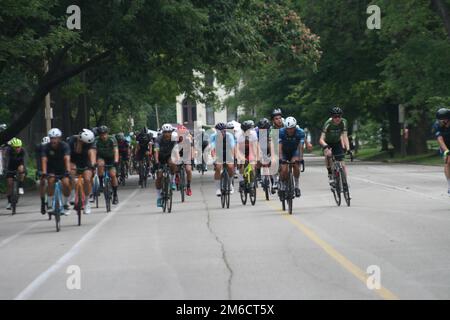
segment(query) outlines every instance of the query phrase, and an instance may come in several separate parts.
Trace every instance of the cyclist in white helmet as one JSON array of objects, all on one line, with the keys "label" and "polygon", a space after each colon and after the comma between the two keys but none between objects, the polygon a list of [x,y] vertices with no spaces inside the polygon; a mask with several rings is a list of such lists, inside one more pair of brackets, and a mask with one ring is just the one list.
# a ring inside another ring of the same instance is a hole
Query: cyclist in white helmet
[{"label": "cyclist in white helmet", "polygon": [[[89,196],[92,191],[92,183],[93,171],[95,170],[96,160],[96,156],[95,135],[90,129],[83,129],[79,134],[71,137],[68,142],[71,150],[71,173],[73,178],[72,180],[75,184],[75,178],[78,173],[83,173],[84,189],[86,197],[84,208],[84,214],[91,214],[91,209],[89,201]],[[74,191],[71,196],[72,201],[74,198]]]},{"label": "cyclist in white helmet", "polygon": [[42,146],[41,153],[41,165],[42,169],[41,180],[41,186],[44,185],[41,190],[41,213],[46,214],[45,193],[45,179],[48,179],[48,191],[47,189],[48,198],[47,205],[50,211],[54,211],[52,207],[53,203],[55,181],[56,175],[61,179],[63,196],[64,214],[68,216],[69,212],[68,198],[70,197],[71,186],[69,178],[70,174],[70,146],[64,141],[62,141],[62,133],[58,128],[54,128],[49,131],[48,135],[50,142]]}]

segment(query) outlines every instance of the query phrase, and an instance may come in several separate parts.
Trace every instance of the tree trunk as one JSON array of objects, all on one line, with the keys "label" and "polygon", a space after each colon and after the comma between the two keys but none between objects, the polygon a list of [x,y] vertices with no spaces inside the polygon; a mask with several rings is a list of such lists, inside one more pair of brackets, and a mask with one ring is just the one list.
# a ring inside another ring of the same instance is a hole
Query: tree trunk
[{"label": "tree trunk", "polygon": [[[413,125],[408,127],[409,133],[409,137],[407,141],[407,151],[408,155],[415,155],[427,153],[428,149],[427,144],[427,140],[429,136],[429,127],[426,121],[420,121]],[[424,109],[421,113],[421,119],[427,119],[427,115]]]},{"label": "tree trunk", "polygon": [[398,114],[398,105],[387,105],[386,108],[389,124],[389,134],[390,140],[394,148],[395,152],[401,152],[401,143],[400,128]]},{"label": "tree trunk", "polygon": [[450,41],[450,20],[449,9],[446,4],[445,1],[439,0],[431,0],[432,6],[433,8],[442,19],[443,23],[449,39]]}]

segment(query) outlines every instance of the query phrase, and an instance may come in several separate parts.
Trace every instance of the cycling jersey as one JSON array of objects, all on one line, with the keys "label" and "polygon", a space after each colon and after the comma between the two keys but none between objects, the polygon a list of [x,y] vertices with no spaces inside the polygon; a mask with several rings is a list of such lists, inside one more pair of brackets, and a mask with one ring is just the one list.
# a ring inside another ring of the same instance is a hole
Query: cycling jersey
[{"label": "cycling jersey", "polygon": [[50,143],[42,145],[41,152],[40,154],[41,158],[47,158],[47,173],[58,175],[64,175],[66,167],[65,169],[64,156],[71,156],[71,150],[69,144],[63,141],[61,141],[55,149]]},{"label": "cycling jersey", "polygon": [[299,150],[299,146],[304,145],[305,135],[303,129],[299,128],[295,128],[294,135],[289,135],[286,128],[282,128],[279,133],[279,142],[282,146],[282,150],[283,154],[281,156],[282,160],[290,160],[294,157],[299,157],[300,155]]},{"label": "cycling jersey", "polygon": [[126,140],[122,140],[117,142],[118,146],[119,153],[120,157],[124,160],[128,160],[129,150],[130,147],[128,141]]},{"label": "cycling jersey", "polygon": [[446,147],[450,147],[450,127],[446,127],[441,125],[439,121],[436,121],[433,126],[432,129],[432,131],[434,135],[436,138],[441,137],[444,139],[444,143],[448,146]]},{"label": "cycling jersey", "polygon": [[342,133],[346,132],[348,131],[347,120],[343,118],[342,118],[340,123],[339,124],[335,124],[332,119],[333,118],[329,118],[325,123],[323,127],[322,131],[325,135],[325,142],[329,144],[332,144],[340,142],[341,137]]},{"label": "cycling jersey", "polygon": [[255,155],[252,153],[254,152],[253,148],[250,148],[250,144],[255,145],[256,142],[257,144],[258,138],[257,134],[255,130],[248,130],[248,131],[244,133],[243,131],[238,132],[236,136],[237,144],[238,142],[238,147],[240,152],[245,154],[245,156],[246,160],[250,161],[255,159]]},{"label": "cycling jersey", "polygon": [[140,133],[136,138],[137,145],[138,144],[139,144],[140,150],[148,151],[149,149],[149,144],[152,140],[152,135],[150,134],[144,134]]},{"label": "cycling jersey", "polygon": [[114,161],[114,150],[119,147],[118,146],[117,141],[113,136],[108,136],[107,140],[103,140],[99,137],[96,138],[95,143],[97,150],[97,158],[99,159],[103,159],[106,161],[110,162],[109,164]]},{"label": "cycling jersey", "polygon": [[73,135],[75,136],[71,136],[68,140],[68,143],[71,150],[71,162],[75,164],[77,168],[82,169],[86,168],[90,165],[94,165],[89,163],[88,164],[89,156],[88,154],[90,149],[96,149],[96,147],[95,143],[88,144],[80,142],[82,145],[81,150],[77,150],[77,143],[79,140],[79,136],[77,135]]},{"label": "cycling jersey", "polygon": [[[220,133],[215,133],[211,135],[210,140],[210,144],[212,149],[216,149],[216,156],[220,163],[227,162],[227,158],[230,162],[231,159],[234,163],[234,155],[232,152],[236,144],[235,137],[232,133],[226,131],[225,137]],[[219,134],[221,135],[219,139]],[[222,148],[220,151],[220,146]],[[224,141],[222,141],[225,140],[225,144]]]},{"label": "cycling jersey", "polygon": [[42,170],[41,163],[42,165],[41,158],[41,154],[43,149],[46,144],[45,144],[40,143],[35,146],[35,150],[34,151],[35,153],[36,167],[39,174]]},{"label": "cycling jersey", "polygon": [[[25,157],[26,153],[24,148],[21,148],[19,152],[18,152],[13,148],[11,146],[7,146],[6,149],[5,155],[7,163],[7,171],[17,171],[18,167],[25,164]],[[6,177],[12,177],[12,173],[8,173]]]},{"label": "cycling jersey", "polygon": [[171,137],[170,139],[166,139],[165,140],[164,135],[161,135],[155,139],[154,150],[159,152],[159,162],[162,163],[166,163],[171,156],[173,148],[174,148],[178,141],[178,136],[176,132],[172,132]]}]

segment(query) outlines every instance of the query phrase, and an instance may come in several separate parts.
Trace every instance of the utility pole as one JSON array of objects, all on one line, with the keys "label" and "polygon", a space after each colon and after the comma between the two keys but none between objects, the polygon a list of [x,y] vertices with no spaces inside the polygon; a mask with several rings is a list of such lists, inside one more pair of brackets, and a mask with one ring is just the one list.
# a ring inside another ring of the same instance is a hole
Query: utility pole
[{"label": "utility pole", "polygon": [[401,156],[404,157],[406,156],[406,150],[405,131],[405,106],[401,104],[399,106],[399,118],[400,130],[401,140],[400,138],[401,146]]},{"label": "utility pole", "polygon": [[156,127],[157,131],[160,127],[159,116],[158,107],[159,106],[155,105],[156,120],[157,128]]},{"label": "utility pole", "polygon": [[[52,111],[50,100],[50,93],[48,93],[45,97],[45,113],[46,127],[47,133],[52,127],[52,120],[53,116]],[[49,70],[48,62],[46,59],[44,62],[44,68],[46,74]]]}]

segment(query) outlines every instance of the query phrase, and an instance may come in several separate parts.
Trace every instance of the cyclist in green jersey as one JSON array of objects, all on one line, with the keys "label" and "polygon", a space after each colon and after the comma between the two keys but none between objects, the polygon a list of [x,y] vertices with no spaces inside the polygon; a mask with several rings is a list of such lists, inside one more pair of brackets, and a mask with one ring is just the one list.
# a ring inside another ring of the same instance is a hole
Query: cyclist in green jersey
[{"label": "cyclist in green jersey", "polygon": [[119,153],[117,140],[113,136],[109,136],[108,132],[109,130],[106,126],[102,126],[98,128],[99,137],[96,138],[97,158],[98,173],[100,184],[100,190],[104,189],[103,188],[103,180],[105,165],[110,167],[109,171],[109,175],[111,179],[111,183],[113,191],[113,199],[112,204],[117,204],[118,202],[117,189],[118,185],[118,181],[116,173],[116,169],[119,163]]},{"label": "cyclist in green jersey", "polygon": [[[330,184],[334,183],[331,173],[331,158],[333,154],[337,161],[344,161],[345,153],[350,150],[350,145],[348,137],[348,125],[346,119],[342,118],[343,112],[341,108],[335,106],[331,110],[331,117],[324,124],[319,142],[324,151],[326,166]],[[343,165],[344,170],[346,170],[344,163]]]}]

